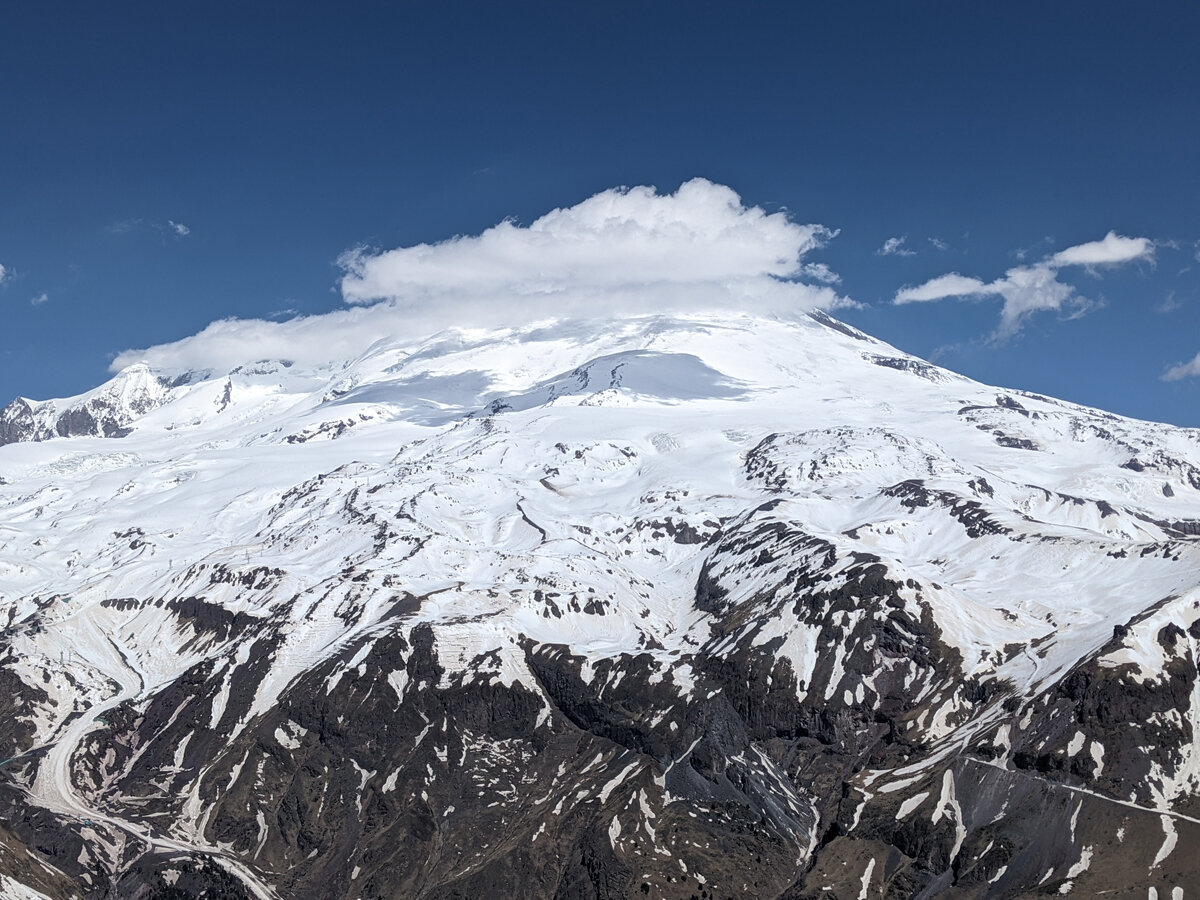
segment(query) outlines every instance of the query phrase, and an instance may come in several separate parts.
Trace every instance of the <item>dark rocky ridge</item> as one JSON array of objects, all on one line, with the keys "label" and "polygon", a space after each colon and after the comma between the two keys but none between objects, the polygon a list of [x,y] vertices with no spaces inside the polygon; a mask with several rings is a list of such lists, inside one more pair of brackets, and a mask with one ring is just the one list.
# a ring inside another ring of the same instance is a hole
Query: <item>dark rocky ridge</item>
[{"label": "dark rocky ridge", "polygon": [[[1119,634],[1084,664],[1036,697],[1021,700],[1005,684],[964,678],[958,655],[876,558],[841,559],[833,546],[774,521],[770,504],[715,536],[694,602],[712,616],[711,637],[688,661],[696,678],[690,691],[649,654],[622,655],[593,668],[566,648],[526,641],[522,649],[537,690],[449,674],[438,660],[438,630],[403,613],[371,644],[351,645],[292,684],[270,713],[247,721],[246,714],[275,646],[271,625],[208,615],[201,600],[176,609],[190,627],[224,641],[236,627],[256,633],[219,720],[208,726],[223,673],[206,662],[139,704],[124,704],[90,738],[80,762],[87,795],[131,821],[171,819],[194,789],[208,810],[203,838],[248,861],[286,897],[856,897],[868,860],[875,859],[871,895],[999,897],[1058,892],[1068,880],[1082,896],[1117,885],[1142,886],[1159,846],[1160,814],[1151,812],[1151,767],[1170,772],[1181,760],[1170,748],[1192,739],[1187,726],[1154,725],[1130,742],[1129,726],[1187,708],[1195,683],[1194,635],[1169,625],[1158,638],[1172,660],[1161,682],[1138,684],[1096,661],[1123,644]],[[126,851],[122,867],[81,866],[79,826],[28,809],[10,792],[9,813],[19,836],[91,897],[241,896],[242,885],[211,861]],[[759,628],[785,611],[820,630],[820,644],[846,651],[822,655],[808,684],[800,685],[774,640],[756,641]],[[963,720],[994,721],[946,755],[922,735],[922,717],[958,696]],[[717,571],[731,556],[781,564],[775,579],[754,597],[734,604]],[[1154,870],[1163,889],[1200,880],[1200,862],[1175,852]],[[866,774],[917,765],[920,777],[899,792],[873,792]],[[1181,847],[1200,838],[1194,800],[1172,813]],[[871,685],[858,697],[827,696],[836,657],[854,682]],[[1102,774],[1090,757],[1065,753],[1076,730],[1107,747]],[[1069,878],[1083,853],[1102,846],[1090,868]],[[995,737],[1000,723],[1014,731],[1007,747]],[[394,672],[403,672],[404,693],[394,690]],[[847,629],[847,613],[867,611]],[[227,742],[238,721],[249,725]]]}]

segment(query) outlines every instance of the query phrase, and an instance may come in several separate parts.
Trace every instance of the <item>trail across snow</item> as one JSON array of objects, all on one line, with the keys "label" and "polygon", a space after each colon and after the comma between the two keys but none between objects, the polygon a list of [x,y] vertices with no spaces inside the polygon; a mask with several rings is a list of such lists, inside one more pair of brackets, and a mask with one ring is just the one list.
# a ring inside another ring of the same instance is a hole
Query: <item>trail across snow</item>
[{"label": "trail across snow", "polygon": [[1109,796],[1089,789],[1056,782],[1006,767],[999,763],[962,755],[963,760],[1027,779],[1036,781],[1045,786],[1064,790],[1072,793],[1089,796],[1116,805],[1157,816],[1163,816],[1200,825],[1200,818],[1169,809],[1149,807]]}]

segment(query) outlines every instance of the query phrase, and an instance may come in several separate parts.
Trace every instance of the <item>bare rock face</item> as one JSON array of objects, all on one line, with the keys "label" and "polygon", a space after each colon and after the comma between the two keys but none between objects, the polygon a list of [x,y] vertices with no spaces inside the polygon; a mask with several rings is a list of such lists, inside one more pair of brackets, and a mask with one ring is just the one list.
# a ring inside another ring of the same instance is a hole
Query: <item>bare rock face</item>
[{"label": "bare rock face", "polygon": [[28,401],[18,397],[0,412],[0,444],[5,444],[35,439],[36,427],[32,409]]},{"label": "bare rock face", "polygon": [[1142,896],[1200,885],[1200,676],[1199,436],[970,383],[821,316],[794,322],[698,318],[625,322],[591,334],[572,355],[546,330],[388,347],[328,373],[267,364],[181,382],[134,371],[122,386],[47,407],[18,400],[0,416],[1,435],[101,435],[137,425],[121,442],[54,440],[39,448],[0,448],[0,895],[105,898],[742,898]]},{"label": "bare rock face", "polygon": [[130,426],[136,419],[165,402],[173,389],[188,378],[173,379],[155,374],[146,366],[139,364],[127,368],[106,385],[80,397],[64,401],[33,402],[22,398],[15,399],[0,412],[0,445],[12,443],[84,436],[118,438],[129,434]]}]

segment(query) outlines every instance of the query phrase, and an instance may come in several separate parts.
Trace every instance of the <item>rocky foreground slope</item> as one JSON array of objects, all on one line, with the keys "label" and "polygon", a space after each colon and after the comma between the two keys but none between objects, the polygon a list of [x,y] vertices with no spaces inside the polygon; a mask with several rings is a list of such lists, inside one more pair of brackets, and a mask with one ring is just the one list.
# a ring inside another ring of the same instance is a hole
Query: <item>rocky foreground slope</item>
[{"label": "rocky foreground slope", "polygon": [[441,334],[421,343],[383,340],[359,359],[309,372],[276,360],[226,373],[156,373],[139,366],[81,399],[10,405],[0,428],[0,894],[6,897],[551,898],[1013,897],[1046,894],[1177,897],[1200,888],[1200,682],[1200,432],[1135,421],[1034,395],[987,387],[927,364],[819,314],[792,321],[740,316],[683,316]]}]

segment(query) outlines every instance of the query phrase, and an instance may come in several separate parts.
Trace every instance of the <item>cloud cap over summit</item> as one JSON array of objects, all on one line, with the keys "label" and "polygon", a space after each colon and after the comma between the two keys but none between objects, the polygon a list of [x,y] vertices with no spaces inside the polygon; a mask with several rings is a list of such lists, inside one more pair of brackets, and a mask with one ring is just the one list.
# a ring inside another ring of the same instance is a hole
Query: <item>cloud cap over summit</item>
[{"label": "cloud cap over summit", "polygon": [[491,327],[549,318],[727,309],[757,312],[793,313],[848,304],[830,286],[805,284],[804,257],[837,234],[821,225],[795,223],[785,212],[768,213],[756,206],[747,206],[731,188],[697,177],[664,195],[652,187],[614,188],[597,194],[573,206],[553,210],[526,226],[507,220],[479,234],[377,252],[359,247],[340,256],[342,298],[354,308],[279,322],[256,319],[227,319],[215,322],[196,335],[147,349],[123,351],[113,361],[113,371],[142,360],[161,370],[226,369],[269,356],[313,365],[353,355],[385,335],[416,336],[449,327]]},{"label": "cloud cap over summit", "polygon": [[733,189],[699,178],[684,183],[674,194],[660,194],[650,187],[608,189],[572,207],[555,209],[526,227],[507,220],[478,235],[372,253],[360,249],[344,254],[341,261],[347,272],[342,282],[343,297],[352,304],[388,299],[407,301],[445,292],[484,294],[499,291],[524,295],[565,291],[582,286],[605,288],[661,284],[695,284],[797,274],[802,255],[820,246],[833,234],[821,225],[797,225],[782,212],[768,214],[758,207],[746,207]]}]

